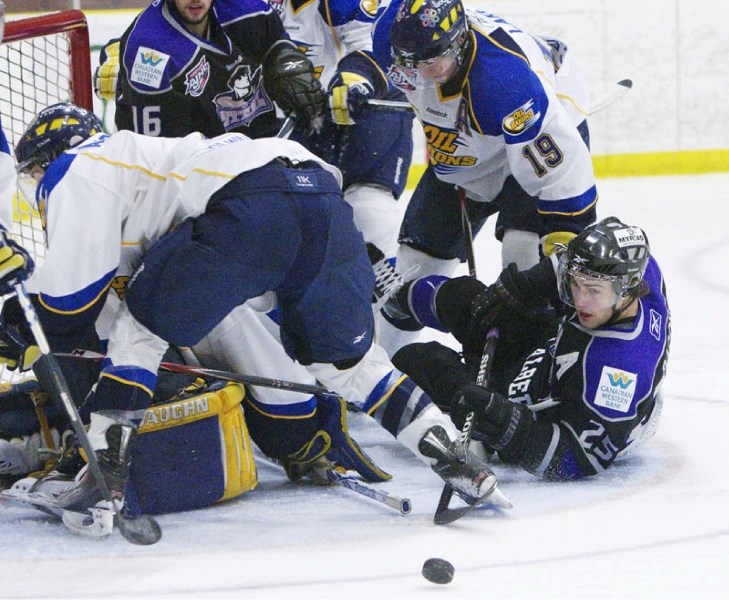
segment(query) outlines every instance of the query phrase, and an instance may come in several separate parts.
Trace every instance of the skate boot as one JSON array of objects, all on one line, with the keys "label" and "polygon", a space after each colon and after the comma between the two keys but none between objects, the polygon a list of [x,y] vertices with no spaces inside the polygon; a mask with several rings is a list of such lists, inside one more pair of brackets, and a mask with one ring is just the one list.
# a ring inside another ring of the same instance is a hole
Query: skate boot
[{"label": "skate boot", "polygon": [[[96,455],[102,474],[116,504],[121,508],[124,498],[124,489],[128,480],[131,463],[131,456],[136,436],[136,429],[129,424],[114,423],[106,430],[105,435],[108,448],[96,451]],[[77,484],[59,495],[57,499],[57,504],[60,508],[76,512],[83,512],[89,510],[105,498],[88,469],[80,478]]]},{"label": "skate boot", "polygon": [[[402,274],[395,269],[379,248],[373,244],[367,243],[367,249],[368,255],[372,264],[375,275],[375,286],[373,292],[373,300],[374,308],[376,312],[385,307],[389,299],[393,297],[404,286],[406,282],[414,277],[415,273],[419,270],[419,266],[415,265],[406,273]],[[403,313],[403,317],[409,316]]]},{"label": "skate boot", "polygon": [[510,507],[507,499],[497,490],[496,477],[486,463],[470,452],[466,446],[459,441],[450,440],[444,428],[439,425],[435,425],[426,431],[425,435],[420,440],[418,448],[422,455],[435,460],[431,464],[431,468],[469,505],[478,505],[489,499],[493,500],[495,504],[502,505],[504,500]]},{"label": "skate boot", "polygon": [[[30,435],[26,435],[12,438],[8,440],[0,439],[0,475],[23,476],[43,468],[43,462],[42,451],[45,444],[44,439],[41,433],[34,433]],[[59,432],[55,429],[50,429],[53,445],[57,447],[59,442]]]}]

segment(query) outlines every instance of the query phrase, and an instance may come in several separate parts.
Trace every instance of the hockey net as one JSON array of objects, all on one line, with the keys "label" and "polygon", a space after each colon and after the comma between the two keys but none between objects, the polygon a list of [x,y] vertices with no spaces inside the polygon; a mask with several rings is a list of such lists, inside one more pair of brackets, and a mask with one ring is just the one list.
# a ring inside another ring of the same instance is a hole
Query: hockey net
[{"label": "hockey net", "polygon": [[[70,101],[89,110],[93,109],[88,25],[84,13],[76,9],[62,12],[6,22],[4,40],[0,46],[0,111],[4,130],[12,149],[36,114],[46,106],[63,101]],[[14,196],[14,208],[12,236],[32,254],[37,266],[42,264],[45,253],[45,240],[39,216],[32,204],[26,201],[20,193]],[[9,381],[20,377],[2,369],[0,373],[0,381]]]}]

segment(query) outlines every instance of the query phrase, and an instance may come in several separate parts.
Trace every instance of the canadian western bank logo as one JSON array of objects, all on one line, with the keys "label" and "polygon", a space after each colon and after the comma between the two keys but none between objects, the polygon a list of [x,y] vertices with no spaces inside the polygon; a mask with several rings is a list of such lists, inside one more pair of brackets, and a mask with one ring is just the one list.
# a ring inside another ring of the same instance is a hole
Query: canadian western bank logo
[{"label": "canadian western bank logo", "polygon": [[160,89],[163,79],[164,72],[170,57],[169,55],[150,48],[140,46],[137,51],[130,75],[130,81],[151,88]]},{"label": "canadian western bank logo", "polygon": [[603,407],[620,413],[627,414],[630,412],[637,389],[637,374],[627,372],[623,370],[608,366],[604,366],[601,375],[598,387],[595,395],[594,404],[599,407]]}]

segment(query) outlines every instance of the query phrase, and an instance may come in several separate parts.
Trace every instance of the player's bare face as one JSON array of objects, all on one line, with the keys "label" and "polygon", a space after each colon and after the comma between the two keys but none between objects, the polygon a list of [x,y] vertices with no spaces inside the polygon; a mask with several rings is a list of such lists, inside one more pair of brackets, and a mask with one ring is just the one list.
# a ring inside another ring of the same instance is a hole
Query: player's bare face
[{"label": "player's bare face", "polygon": [[605,324],[611,317],[618,301],[618,297],[612,283],[608,281],[572,275],[570,282],[571,291],[578,318],[581,325],[590,329],[595,329]]},{"label": "player's bare face", "polygon": [[190,31],[197,35],[204,35],[207,24],[208,16],[213,0],[173,0],[175,6],[182,20]]}]

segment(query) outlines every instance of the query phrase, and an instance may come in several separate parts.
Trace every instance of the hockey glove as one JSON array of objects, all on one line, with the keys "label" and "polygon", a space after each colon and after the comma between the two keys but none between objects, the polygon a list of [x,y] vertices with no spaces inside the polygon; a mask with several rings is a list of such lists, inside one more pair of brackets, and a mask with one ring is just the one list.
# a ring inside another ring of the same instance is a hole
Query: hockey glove
[{"label": "hockey glove", "polygon": [[334,467],[357,471],[367,482],[380,482],[389,480],[392,476],[379,468],[349,434],[346,416],[346,402],[340,398],[323,397],[318,399],[317,414],[320,428],[311,439],[301,448],[287,457],[283,462],[288,477],[293,481],[298,481],[314,468],[320,466],[323,458],[332,463]]},{"label": "hockey glove", "polygon": [[35,343],[33,335],[28,325],[17,297],[11,297],[6,300],[0,314],[0,364],[5,364],[10,371],[17,369],[21,372],[28,371],[40,356],[40,349]]},{"label": "hockey glove", "polygon": [[329,84],[329,105],[332,120],[339,125],[353,125],[366,109],[367,100],[375,94],[374,85],[365,77],[356,73],[342,72],[336,75]]},{"label": "hockey glove", "polygon": [[33,271],[34,267],[34,263],[28,252],[8,236],[7,232],[0,227],[0,295],[4,295],[12,293],[15,285],[27,279]]},{"label": "hockey glove", "polygon": [[96,68],[94,76],[94,90],[97,97],[102,100],[111,101],[115,100],[117,83],[120,64],[119,59],[120,43],[119,39],[112,39],[102,48],[100,56],[100,66]]},{"label": "hockey glove", "polygon": [[542,256],[546,257],[565,248],[572,238],[576,237],[576,233],[565,231],[558,231],[547,234],[540,239],[540,251]]},{"label": "hockey glove", "polygon": [[265,88],[271,97],[285,113],[293,113],[304,126],[313,129],[317,129],[324,115],[327,106],[326,95],[319,81],[315,76],[313,64],[302,52],[287,44],[277,44],[268,52],[263,65],[263,75]]},{"label": "hockey glove", "polygon": [[467,416],[472,411],[476,412],[471,435],[474,440],[481,441],[488,447],[492,448],[511,461],[518,459],[528,439],[530,429],[535,420],[535,415],[527,406],[510,401],[501,395],[473,383],[464,386],[460,397],[455,403],[450,416],[459,430],[463,425]]}]

